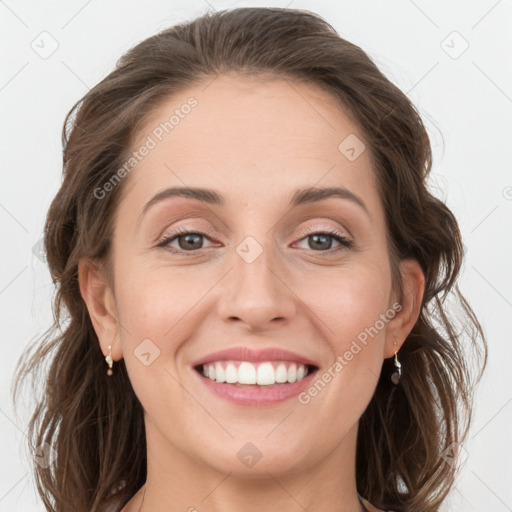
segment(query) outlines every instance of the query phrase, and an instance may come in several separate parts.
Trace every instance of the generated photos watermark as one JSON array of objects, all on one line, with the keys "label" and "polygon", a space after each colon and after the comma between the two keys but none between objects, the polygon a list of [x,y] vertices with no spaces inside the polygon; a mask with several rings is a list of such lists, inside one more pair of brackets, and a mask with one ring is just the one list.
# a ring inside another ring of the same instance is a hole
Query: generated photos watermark
[{"label": "generated photos watermark", "polygon": [[305,405],[309,403],[313,397],[317,396],[326,386],[330,382],[337,376],[362,349],[361,345],[366,346],[368,342],[368,338],[374,338],[385,326],[390,320],[394,318],[397,312],[401,311],[402,305],[396,302],[385,313],[381,314],[372,326],[366,328],[358,334],[357,339],[352,340],[350,347],[343,354],[338,356],[333,364],[318,377],[308,389],[299,394],[298,400],[301,404]]},{"label": "generated photos watermark", "polygon": [[182,104],[179,108],[176,108],[168,120],[161,123],[153,129],[150,135],[148,135],[145,141],[111,177],[100,187],[95,188],[93,194],[96,199],[101,200],[121,182],[153,149],[157,147],[172,130],[181,123],[184,118],[198,105],[197,99],[193,97],[189,97],[186,103]]}]

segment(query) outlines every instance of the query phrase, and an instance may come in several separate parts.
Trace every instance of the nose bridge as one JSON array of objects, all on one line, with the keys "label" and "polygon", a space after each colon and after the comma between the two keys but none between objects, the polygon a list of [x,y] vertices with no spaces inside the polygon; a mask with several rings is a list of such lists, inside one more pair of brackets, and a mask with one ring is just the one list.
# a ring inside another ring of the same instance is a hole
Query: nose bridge
[{"label": "nose bridge", "polygon": [[266,324],[274,319],[289,319],[295,310],[294,306],[293,295],[284,283],[284,278],[279,276],[279,265],[273,251],[273,245],[270,238],[263,235],[258,240],[252,236],[247,236],[236,246],[232,261],[233,269],[229,274],[228,283],[224,291],[220,311],[224,319],[238,319],[250,325],[255,329],[264,328]]},{"label": "nose bridge", "polygon": [[247,236],[235,249],[237,257],[234,258],[235,272],[236,278],[240,286],[252,288],[252,295],[256,297],[260,293],[266,295],[274,291],[276,278],[274,273],[270,270],[275,262],[273,251],[272,243],[268,237],[264,239],[260,236],[261,243],[252,236]]}]

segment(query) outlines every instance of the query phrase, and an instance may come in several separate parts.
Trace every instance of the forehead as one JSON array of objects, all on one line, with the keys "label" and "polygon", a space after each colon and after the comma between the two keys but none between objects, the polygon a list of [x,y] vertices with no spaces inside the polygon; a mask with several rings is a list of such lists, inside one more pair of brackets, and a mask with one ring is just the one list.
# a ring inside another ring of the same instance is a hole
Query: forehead
[{"label": "forehead", "polygon": [[136,151],[145,145],[151,148],[131,172],[126,193],[145,199],[160,188],[174,185],[219,188],[246,200],[253,200],[264,195],[270,200],[281,199],[284,193],[288,198],[297,187],[312,186],[330,187],[344,186],[366,196],[368,201],[378,201],[372,167],[372,156],[361,131],[348,114],[341,109],[335,98],[321,88],[283,78],[248,77],[230,74],[213,77],[164,99],[147,118],[135,138],[132,150]]}]

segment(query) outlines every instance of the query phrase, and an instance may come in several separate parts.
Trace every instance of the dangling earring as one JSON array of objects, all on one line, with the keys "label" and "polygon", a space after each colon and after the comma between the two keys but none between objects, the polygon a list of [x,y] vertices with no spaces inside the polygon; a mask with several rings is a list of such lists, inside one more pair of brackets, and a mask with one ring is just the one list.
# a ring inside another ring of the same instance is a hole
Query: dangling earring
[{"label": "dangling earring", "polygon": [[113,372],[112,368],[113,364],[113,361],[111,355],[111,350],[112,346],[110,345],[109,345],[109,353],[105,358],[106,361],[109,367],[108,371],[107,369],[107,374],[108,376],[112,376]]},{"label": "dangling earring", "polygon": [[[394,363],[396,370],[391,376],[391,380],[393,384],[398,385],[401,377],[401,364],[398,360],[397,356],[397,352],[395,349],[394,362]],[[396,345],[396,339],[393,344]]]}]

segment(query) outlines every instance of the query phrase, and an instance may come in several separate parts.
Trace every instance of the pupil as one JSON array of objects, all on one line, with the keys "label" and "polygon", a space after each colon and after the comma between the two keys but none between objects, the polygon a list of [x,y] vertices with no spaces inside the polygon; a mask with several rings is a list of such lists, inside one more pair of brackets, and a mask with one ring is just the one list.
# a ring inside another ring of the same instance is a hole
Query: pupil
[{"label": "pupil", "polygon": [[[312,235],[312,237],[315,242],[316,243],[319,239],[320,241],[321,248],[328,249],[330,248],[332,240],[331,239],[329,235],[317,234],[316,235]],[[322,245],[322,241],[323,239],[323,243]]]},{"label": "pupil", "polygon": [[[180,237],[180,247],[183,249],[196,249],[200,248],[201,242],[201,236],[203,235],[195,234],[190,234]],[[193,247],[187,246],[183,247],[183,245],[181,242],[182,238],[186,240],[185,244],[191,244],[192,246]],[[195,246],[194,244],[194,238],[196,242]]]}]

